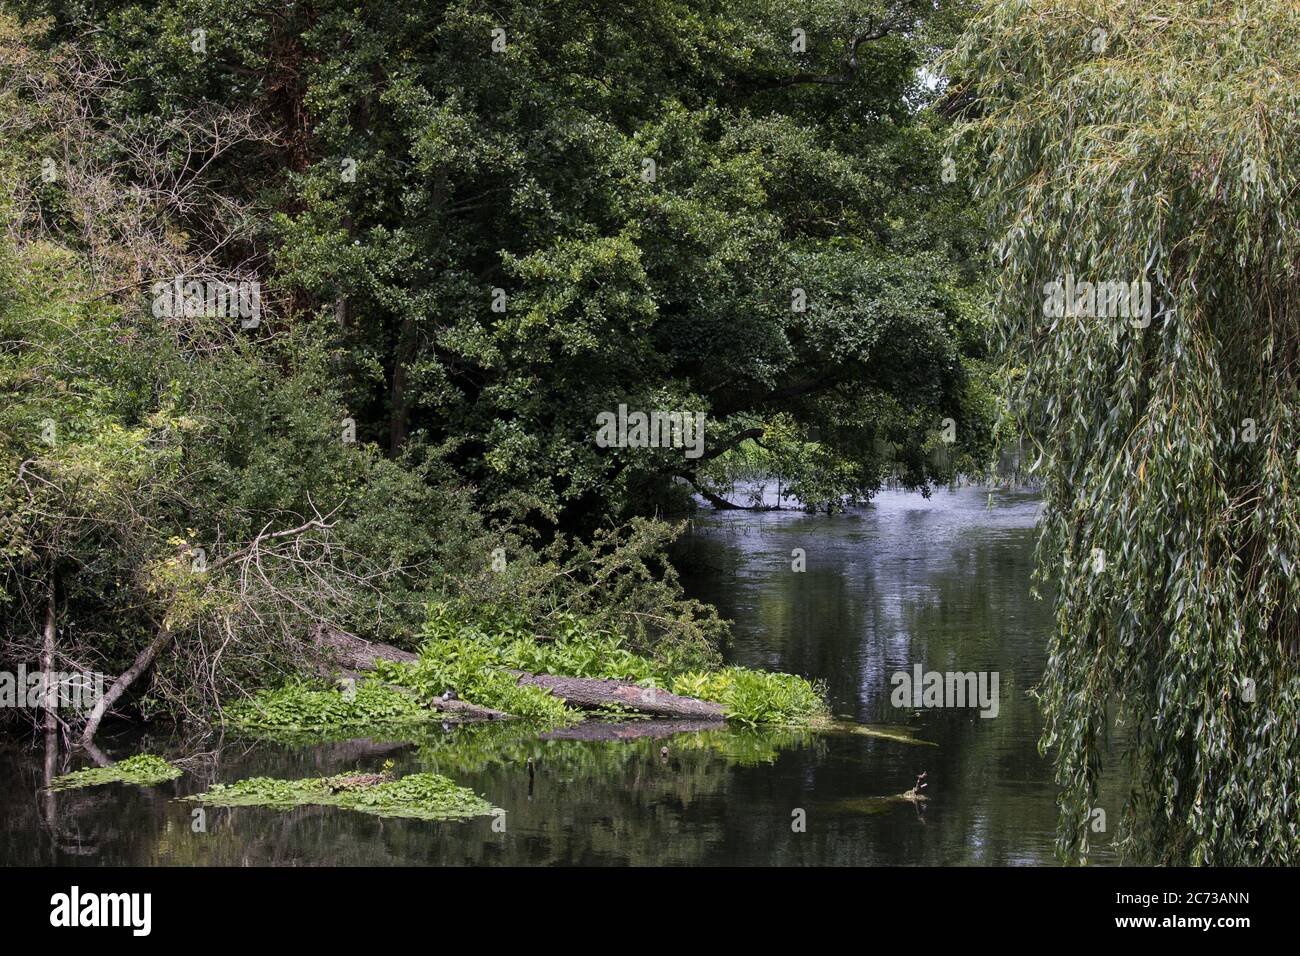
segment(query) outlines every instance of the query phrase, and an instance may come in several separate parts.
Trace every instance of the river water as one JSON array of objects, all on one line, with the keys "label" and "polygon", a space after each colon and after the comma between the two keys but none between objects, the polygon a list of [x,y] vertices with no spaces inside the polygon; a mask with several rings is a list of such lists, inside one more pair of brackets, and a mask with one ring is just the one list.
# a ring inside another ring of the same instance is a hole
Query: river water
[{"label": "river water", "polygon": [[[125,729],[104,735],[103,748],[114,758],[145,751],[187,759],[185,776],[153,789],[121,784],[44,794],[40,748],[30,740],[0,743],[0,864],[424,865],[428,864],[983,865],[1051,863],[1056,815],[1049,763],[1036,752],[1041,723],[1030,693],[1043,670],[1050,607],[1029,594],[1037,499],[1025,493],[966,488],[920,496],[886,491],[866,507],[833,517],[794,512],[701,514],[677,553],[688,589],[735,621],[731,661],[822,679],[834,713],[879,733],[717,730],[605,741],[537,738],[508,725],[434,726],[418,740],[372,740],[303,745],[208,739],[197,756],[177,739]],[[336,808],[306,807],[284,812],[248,807],[206,810],[201,820],[177,797],[250,776],[296,778],[378,767],[386,759],[400,772],[441,771],[505,810],[504,826],[490,818],[454,823],[383,819]],[[997,715],[983,718],[978,707],[894,707],[891,676],[921,669],[998,675]],[[927,802],[897,800],[925,772]],[[537,768],[531,784],[524,764],[531,755]]]}]

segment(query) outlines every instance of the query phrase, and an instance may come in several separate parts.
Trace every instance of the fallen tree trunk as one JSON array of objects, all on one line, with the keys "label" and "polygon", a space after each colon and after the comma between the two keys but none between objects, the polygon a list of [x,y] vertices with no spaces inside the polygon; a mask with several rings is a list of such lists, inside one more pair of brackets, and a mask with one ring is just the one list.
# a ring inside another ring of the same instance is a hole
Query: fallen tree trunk
[{"label": "fallen tree trunk", "polygon": [[614,680],[573,677],[558,675],[539,675],[511,669],[519,685],[539,687],[564,700],[572,706],[584,709],[596,709],[613,706],[619,706],[656,716],[711,720],[724,720],[722,704],[676,695],[660,689],[643,687]]},{"label": "fallen tree trunk", "polygon": [[82,746],[88,746],[93,739],[103,717],[138,677],[146,671],[156,656],[172,639],[172,633],[165,627],[160,627],[156,636],[140,653],[130,667],[120,675],[104,696],[97,701],[89,716],[82,733],[81,742]]},{"label": "fallen tree trunk", "polygon": [[[721,704],[672,694],[666,691],[613,680],[552,675],[540,675],[518,670],[509,670],[520,685],[540,687],[579,709],[595,709],[618,706],[653,716],[718,721],[725,719]],[[418,655],[385,644],[369,642],[347,633],[319,628],[313,637],[334,664],[356,671],[371,670],[379,659],[413,663]],[[500,719],[510,715],[464,701],[434,699],[430,704],[436,709],[482,719]]]},{"label": "fallen tree trunk", "polygon": [[418,655],[386,644],[367,641],[349,633],[318,626],[312,633],[313,642],[324,652],[328,662],[352,670],[361,671],[373,669],[379,659],[411,664],[418,659]]},{"label": "fallen tree trunk", "polygon": [[[328,664],[345,668],[344,676],[362,679],[358,671],[372,670],[380,659],[411,664],[418,659],[417,655],[386,644],[370,642],[345,632],[318,628],[313,635],[315,643],[325,651]],[[446,700],[436,697],[427,703],[434,710],[467,719],[488,720],[510,719],[511,714],[461,700]]]}]

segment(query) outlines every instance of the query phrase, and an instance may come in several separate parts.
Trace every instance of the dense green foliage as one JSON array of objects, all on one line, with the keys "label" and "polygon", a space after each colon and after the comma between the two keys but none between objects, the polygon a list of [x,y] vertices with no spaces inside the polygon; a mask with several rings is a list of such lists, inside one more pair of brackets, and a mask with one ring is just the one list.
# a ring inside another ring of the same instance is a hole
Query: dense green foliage
[{"label": "dense green foliage", "polygon": [[450,689],[461,699],[551,728],[579,720],[579,714],[542,688],[519,685],[510,668],[544,674],[619,680],[722,703],[728,717],[746,725],[807,725],[826,716],[822,692],[800,676],[733,667],[714,668],[712,656],[664,661],[632,653],[619,635],[572,615],[541,641],[518,612],[497,614],[487,621],[461,619],[449,605],[435,606],[422,633],[423,642],[417,662],[378,661],[375,671],[350,688],[328,687],[295,681],[275,690],[264,690],[227,708],[227,715],[239,728],[261,734],[360,731],[392,732],[398,726],[424,723],[438,717],[427,704]]},{"label": "dense green foliage", "polygon": [[144,786],[154,786],[176,778],[182,775],[182,771],[163,758],[149,754],[138,754],[108,766],[89,768],[63,775],[54,779],[50,786],[50,790],[66,790],[115,783],[126,783]]},{"label": "dense green foliage", "polygon": [[351,784],[352,775],[342,774],[331,777],[296,780],[282,780],[270,778],[250,778],[231,784],[215,784],[204,793],[186,798],[206,805],[223,807],[260,806],[282,810],[307,805],[332,806],[384,817],[396,817],[429,820],[456,820],[491,815],[498,811],[484,798],[436,773],[418,773],[356,786]]},{"label": "dense green foliage", "polygon": [[[252,221],[231,241],[233,265],[259,268],[276,290],[272,334],[321,317],[312,334],[328,344],[338,395],[357,422],[358,438],[419,461],[439,449],[490,510],[583,526],[596,517],[640,511],[735,443],[791,420],[819,428],[825,453],[810,495],[869,494],[894,466],[913,484],[952,470],[926,448],[944,417],[955,419],[960,447],[987,451],[988,411],[967,393],[966,368],[984,349],[967,258],[971,216],[961,184],[942,181],[942,121],[924,107],[932,96],[917,69],[950,32],[953,4],[824,0],[792,12],[768,0],[591,2],[432,3],[410,9],[315,0],[285,9],[233,0],[170,0],[146,5],[118,0],[85,10],[61,3],[26,3],[32,13],[53,13],[53,38],[70,38],[125,71],[125,81],[102,98],[104,113],[144,126],[165,148],[181,150],[189,134],[173,127],[176,112],[199,108],[247,111],[274,134],[212,158],[205,175],[213,188],[244,203]],[[678,450],[600,448],[593,440],[596,414],[628,407],[708,413],[705,458],[689,460]],[[195,216],[183,228],[212,245],[213,225]],[[805,51],[791,49],[794,27],[806,32]],[[192,49],[194,30],[204,30],[203,51]]]},{"label": "dense green foliage", "polygon": [[[721,666],[726,622],[685,593],[665,555],[693,489],[718,506],[745,502],[746,483],[825,511],[869,498],[890,477],[913,489],[986,467],[1002,439],[1023,437],[1045,485],[1040,581],[1056,600],[1056,626],[1040,697],[1061,790],[1061,853],[1084,859],[1103,754],[1117,725],[1131,783],[1122,843],[1135,858],[1175,863],[1295,863],[1300,842],[1300,509],[1297,187],[1300,17],[1293,3],[1219,0],[988,0],[956,41],[967,3],[917,0],[663,0],[261,4],[240,0],[19,0],[0,7],[0,661],[135,675],[116,707],[206,721],[221,712],[255,732],[421,727],[444,689],[548,727],[575,719],[561,700],[515,682],[506,669],[620,679],[716,701],[747,726],[824,723],[822,694],[803,677]],[[407,778],[336,794],[330,781],[246,783],[223,798],[469,815],[492,809],[441,778]],[[354,695],[306,680],[327,637],[342,632],[421,650],[416,663],[383,665]],[[621,409],[705,416],[698,449],[598,441],[597,417]],[[158,282],[258,283],[260,318],[160,309]],[[976,261],[978,223],[993,222],[992,309]],[[75,778],[82,784],[151,768],[127,762]],[[989,354],[984,315],[998,321],[1001,355]]]},{"label": "dense green foliage", "polygon": [[[994,210],[1000,318],[1015,388],[1011,408],[1041,462],[1046,494],[1041,576],[1059,584],[1056,631],[1041,692],[1048,722],[1043,745],[1053,753],[1062,790],[1062,851],[1078,857],[1088,852],[1089,815],[1113,718],[1121,726],[1133,788],[1125,817],[1126,847],[1135,859],[1208,864],[1297,863],[1300,845],[1300,584],[1294,570],[1300,551],[1297,349],[1300,345],[1300,234],[1296,232],[1300,133],[1300,12],[1293,3],[1171,2],[1154,6],[1139,0],[1000,0],[972,24],[949,67],[964,80],[975,117],[966,132],[982,158],[973,175]],[[1051,314],[1046,285],[1069,274],[1081,281],[1151,283],[1151,321],[1089,316],[1091,299],[1074,316]]]},{"label": "dense green foliage", "polygon": [[225,715],[236,727],[256,731],[296,731],[326,735],[348,733],[355,735],[368,731],[385,729],[390,731],[431,721],[436,716],[414,696],[373,681],[361,681],[345,694],[341,689],[295,679],[274,691],[263,690],[226,708]]},{"label": "dense green foliage", "polygon": [[[715,666],[726,628],[711,609],[685,599],[662,552],[677,530],[646,518],[728,474],[727,454],[746,442],[779,456],[804,428],[818,427],[817,453],[800,457],[794,493],[819,504],[869,495],[892,468],[914,485],[952,471],[957,460],[935,454],[935,431],[946,416],[956,424],[955,455],[982,455],[988,440],[975,274],[963,265],[972,229],[963,186],[941,178],[943,125],[918,67],[952,34],[952,4],[819,1],[798,15],[807,49],[792,50],[790,12],[764,0],[627,4],[511,2],[489,14],[474,3],[432,3],[409,9],[315,1],[280,7],[232,0],[78,3],[8,2],[0,13],[0,466],[0,657],[36,660],[46,613],[55,610],[58,661],[117,675],[135,660],[149,677],[126,696],[144,711],[203,718],[250,690],[304,670],[304,637],[331,628],[412,647],[427,603],[514,608],[537,634],[576,614],[662,667]],[[617,408],[706,412],[705,449],[600,447],[594,417]],[[225,315],[160,312],[156,284],[177,278],[261,283],[260,320],[250,326]]]}]

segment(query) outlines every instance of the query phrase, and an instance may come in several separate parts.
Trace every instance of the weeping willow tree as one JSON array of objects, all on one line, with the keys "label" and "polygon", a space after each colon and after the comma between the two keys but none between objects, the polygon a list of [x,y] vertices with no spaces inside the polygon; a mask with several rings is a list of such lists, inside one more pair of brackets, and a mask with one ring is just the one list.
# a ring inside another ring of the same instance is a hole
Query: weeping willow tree
[{"label": "weeping willow tree", "polygon": [[982,165],[968,171],[989,205],[995,236],[997,311],[1010,366],[1012,414],[1039,457],[1045,492],[1039,575],[1056,591],[1056,624],[1040,694],[1047,721],[1041,746],[1054,757],[1061,794],[1060,851],[1071,858],[1085,857],[1107,739],[1125,756],[1129,787],[1117,843],[1130,860],[1200,864],[1300,863],[1300,738],[1298,732],[1300,609],[1299,405],[1300,401],[1300,10],[1292,0],[1209,2],[998,0],[986,4],[947,64]]}]

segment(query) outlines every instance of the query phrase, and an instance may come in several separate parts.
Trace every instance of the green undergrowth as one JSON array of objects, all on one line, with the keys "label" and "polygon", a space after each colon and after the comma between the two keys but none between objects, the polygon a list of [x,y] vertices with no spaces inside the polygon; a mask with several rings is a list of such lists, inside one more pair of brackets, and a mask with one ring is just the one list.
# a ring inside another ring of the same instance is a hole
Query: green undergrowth
[{"label": "green undergrowth", "polygon": [[122,760],[109,766],[84,769],[58,777],[51,784],[50,790],[61,790],[95,786],[113,783],[126,783],[144,786],[153,786],[181,776],[182,771],[161,757],[149,754],[140,754]]},{"label": "green undergrowth", "polygon": [[498,644],[476,633],[447,633],[436,637],[426,634],[429,638],[422,648],[418,660],[412,663],[379,661],[374,671],[381,680],[412,689],[421,699],[433,699],[452,689],[461,699],[508,713],[524,720],[555,726],[573,722],[581,717],[562,701],[541,688],[517,685],[515,677],[507,672],[507,668],[528,669],[501,654]]},{"label": "green undergrowth", "polygon": [[696,697],[721,703],[728,717],[750,726],[765,725],[801,725],[823,716],[826,712],[823,690],[801,677],[785,673],[762,671],[741,667],[729,667],[711,672],[687,672],[669,677],[667,689],[676,694]]},{"label": "green undergrowth", "polygon": [[303,732],[317,734],[361,735],[366,730],[382,731],[422,724],[437,719],[437,715],[410,692],[371,681],[359,681],[350,688],[303,680],[293,680],[278,689],[261,691],[226,708],[226,718],[238,728],[264,732]]},{"label": "green undergrowth", "polygon": [[[746,725],[800,725],[827,714],[821,689],[800,676],[739,667],[707,668],[706,660],[683,657],[659,661],[627,651],[618,635],[597,628],[579,617],[561,615],[550,634],[541,639],[509,612],[485,613],[480,621],[464,621],[444,606],[434,606],[422,635],[425,640],[417,663],[380,662],[378,673],[387,681],[416,689],[423,696],[454,688],[464,699],[527,717],[534,715],[511,707],[534,706],[531,693],[520,703],[517,692],[539,689],[517,687],[505,670],[516,669],[535,673],[618,680],[721,703],[728,717]],[[552,720],[562,716],[564,708],[554,709],[555,699],[542,692],[534,713]]]},{"label": "green undergrowth", "polygon": [[[574,616],[558,615],[548,635],[537,636],[509,612],[484,612],[478,621],[464,621],[442,606],[435,606],[421,635],[423,641],[418,659],[412,662],[381,661],[351,689],[298,680],[277,689],[264,690],[227,708],[226,717],[238,728],[260,735],[308,734],[370,736],[412,731],[420,725],[446,719],[430,705],[449,689],[465,701],[505,712],[536,729],[551,729],[575,723],[587,716],[541,688],[519,685],[510,670],[590,678],[614,679],[720,703],[729,719],[748,726],[808,726],[827,717],[822,690],[800,676],[737,667],[712,668],[704,658],[655,659],[629,652],[619,637]],[[598,716],[625,719],[640,715],[614,706]]]},{"label": "green undergrowth", "polygon": [[231,784],[215,784],[208,791],[184,799],[220,807],[258,806],[282,810],[308,805],[332,806],[384,817],[397,817],[427,820],[456,820],[491,815],[498,810],[484,798],[437,773],[419,773],[362,786],[340,786],[353,775],[343,774],[330,777],[287,780],[261,777],[247,779]]}]

